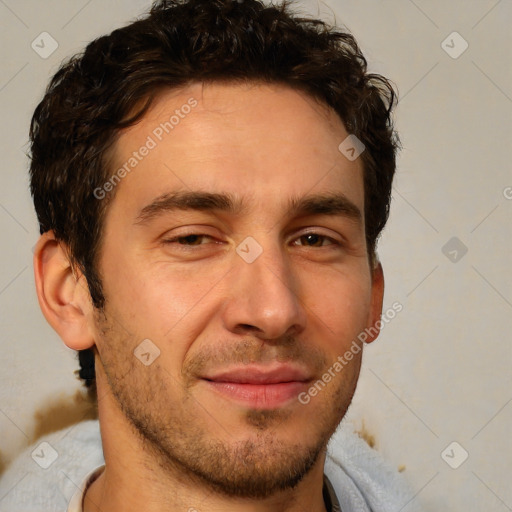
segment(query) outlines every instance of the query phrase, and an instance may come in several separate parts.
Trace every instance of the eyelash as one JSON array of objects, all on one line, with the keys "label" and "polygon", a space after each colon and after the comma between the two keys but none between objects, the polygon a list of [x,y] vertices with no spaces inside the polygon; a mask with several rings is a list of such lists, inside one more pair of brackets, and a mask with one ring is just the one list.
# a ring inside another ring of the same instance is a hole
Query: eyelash
[{"label": "eyelash", "polygon": [[[191,237],[206,237],[211,239],[215,238],[207,234],[199,233],[190,233],[178,236],[171,239],[166,239],[162,242],[167,245],[175,244],[180,245],[187,248],[198,247],[206,244],[191,245],[193,244],[182,244],[178,241]],[[330,242],[327,246],[342,246],[343,244],[339,241],[333,238],[323,234],[315,232],[308,232],[301,235],[294,240],[298,240],[303,237],[312,235],[320,237],[325,240],[327,240]],[[326,247],[322,245],[323,246],[318,247],[312,246],[308,246],[311,248],[321,248]]]}]

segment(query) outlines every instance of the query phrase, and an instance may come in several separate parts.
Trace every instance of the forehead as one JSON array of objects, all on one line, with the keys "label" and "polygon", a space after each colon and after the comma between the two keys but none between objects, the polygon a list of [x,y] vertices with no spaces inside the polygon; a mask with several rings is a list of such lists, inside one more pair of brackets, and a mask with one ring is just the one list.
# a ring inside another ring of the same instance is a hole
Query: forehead
[{"label": "forehead", "polygon": [[283,197],[298,197],[308,192],[341,191],[362,208],[363,197],[362,166],[361,159],[350,161],[342,155],[338,148],[348,134],[342,122],[336,113],[307,94],[283,85],[214,83],[209,85],[195,83],[185,89],[162,91],[139,123],[123,131],[116,141],[111,169],[114,174],[124,167],[123,178],[118,182],[114,203],[121,203],[135,213],[135,209],[168,191],[177,190],[195,190],[229,193],[244,197],[256,205],[269,208]]}]

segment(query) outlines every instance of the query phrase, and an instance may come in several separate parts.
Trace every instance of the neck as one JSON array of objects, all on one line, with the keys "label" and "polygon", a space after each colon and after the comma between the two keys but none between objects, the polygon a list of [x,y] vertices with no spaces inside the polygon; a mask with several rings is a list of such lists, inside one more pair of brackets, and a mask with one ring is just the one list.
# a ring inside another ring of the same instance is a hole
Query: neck
[{"label": "neck", "polygon": [[[84,499],[84,512],[128,512],[144,510],[148,512],[165,511],[214,512],[302,512],[306,510],[314,512],[326,512],[322,494],[323,482],[323,474],[318,478],[305,479],[293,490],[284,491],[271,497],[261,500],[256,500],[244,498],[229,498],[213,494],[207,489],[194,488],[177,485],[163,489],[161,485],[143,475],[129,479],[140,483],[137,487],[133,486],[118,485],[117,475],[113,474],[106,465],[105,470],[89,488]],[[310,492],[313,483],[316,491]]]}]

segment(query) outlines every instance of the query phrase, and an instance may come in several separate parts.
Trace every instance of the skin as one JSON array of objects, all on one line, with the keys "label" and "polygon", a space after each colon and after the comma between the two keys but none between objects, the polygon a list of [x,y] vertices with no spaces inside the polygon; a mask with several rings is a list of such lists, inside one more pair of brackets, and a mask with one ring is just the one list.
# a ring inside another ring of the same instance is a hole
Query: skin
[{"label": "skin", "polygon": [[[34,257],[36,284],[42,312],[70,349],[95,348],[99,414],[106,469],[86,493],[85,511],[191,510],[206,511],[324,511],[322,484],[326,444],[347,411],[356,387],[363,350],[305,406],[295,399],[271,410],[242,404],[216,391],[199,377],[230,366],[290,361],[304,368],[315,383],[361,332],[380,319],[384,284],[381,265],[370,270],[365,239],[363,170],[360,158],[350,162],[337,149],[348,134],[336,113],[303,93],[280,85],[246,84],[193,84],[186,89],[163,92],[139,124],[122,131],[115,145],[111,171],[118,169],[173,112],[193,97],[198,103],[117,186],[106,216],[99,266],[107,305],[103,314],[93,309],[84,277],[71,269],[64,244],[57,242],[51,232],[41,235]],[[166,192],[203,191],[233,194],[245,201],[245,209],[235,215],[225,211],[172,210],[137,224],[139,211]],[[360,222],[345,215],[292,215],[287,205],[290,198],[332,192],[343,194],[363,214]],[[264,250],[254,262],[248,264],[235,250],[250,235]],[[148,367],[134,356],[134,350],[147,338],[161,353]],[[185,239],[189,244],[164,241],[193,234],[208,235]]]}]

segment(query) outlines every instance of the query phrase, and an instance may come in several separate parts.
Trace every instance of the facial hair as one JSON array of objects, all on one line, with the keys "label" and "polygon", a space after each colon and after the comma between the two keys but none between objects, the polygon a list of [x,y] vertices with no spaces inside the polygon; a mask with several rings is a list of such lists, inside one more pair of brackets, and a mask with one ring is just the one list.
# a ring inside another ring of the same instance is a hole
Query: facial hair
[{"label": "facial hair", "polygon": [[[268,410],[246,409],[241,417],[243,423],[235,429],[207,411],[213,404],[201,404],[194,395],[197,378],[205,368],[215,368],[227,364],[263,363],[267,361],[292,361],[305,364],[319,376],[328,364],[324,352],[292,337],[269,342],[258,339],[246,339],[233,346],[222,345],[194,354],[183,362],[181,375],[173,376],[161,362],[165,357],[160,357],[149,366],[144,366],[133,356],[133,350],[141,341],[134,336],[128,335],[104,310],[97,318],[97,326],[102,338],[98,355],[112,394],[146,452],[165,473],[180,481],[192,483],[227,497],[263,499],[296,487],[314,466],[346,412],[354,394],[359,370],[345,378],[338,376],[324,389],[326,406],[319,415],[317,410],[299,442],[291,442],[283,436],[287,429],[296,429],[290,408]],[[161,351],[172,350],[172,340],[158,344]],[[213,430],[221,428],[224,438],[215,437]],[[198,419],[197,411],[204,414]]]}]

